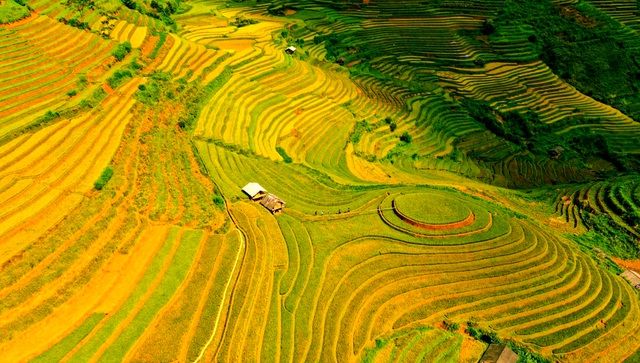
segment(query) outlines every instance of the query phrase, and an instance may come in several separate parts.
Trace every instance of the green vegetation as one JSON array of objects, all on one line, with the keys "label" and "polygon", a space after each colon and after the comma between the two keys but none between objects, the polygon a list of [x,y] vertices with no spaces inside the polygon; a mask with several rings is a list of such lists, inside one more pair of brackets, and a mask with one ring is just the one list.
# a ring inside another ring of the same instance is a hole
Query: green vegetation
[{"label": "green vegetation", "polygon": [[132,46],[131,48],[131,43],[127,41],[124,42],[117,45],[117,46],[112,53],[112,55],[117,59],[115,60],[121,61],[131,52]]},{"label": "green vegetation", "polygon": [[408,144],[412,142],[412,137],[406,130],[405,133],[404,131],[400,137],[400,140],[405,143]]},{"label": "green vegetation", "polygon": [[581,213],[585,224],[590,230],[583,234],[572,237],[576,242],[605,252],[613,256],[625,259],[635,259],[640,258],[640,245],[636,242],[636,238],[632,235],[613,222],[612,217],[606,214],[594,214],[585,210]]},{"label": "green vegetation", "polygon": [[105,314],[99,313],[95,313],[91,315],[77,328],[49,350],[34,359],[33,362],[40,362],[45,363],[55,361],[59,361],[75,347],[79,344],[80,341],[86,337],[105,316]]},{"label": "green vegetation", "polygon": [[637,39],[626,37],[626,29],[619,23],[596,9],[584,0],[573,5],[557,6],[550,0],[528,1],[507,0],[493,20],[495,31],[490,38],[494,45],[504,36],[514,36],[513,29],[533,29],[533,33],[525,33],[535,45],[541,59],[558,75],[584,93],[624,111],[636,120],[640,120],[639,96],[640,82],[640,52]]},{"label": "green vegetation", "polygon": [[443,324],[446,330],[453,332],[455,332],[459,330],[460,326],[458,323],[447,319],[446,318],[443,322]]},{"label": "green vegetation", "polygon": [[0,24],[4,23],[8,23],[19,20],[26,17],[31,13],[28,7],[13,0],[4,0],[0,5]]},{"label": "green vegetation", "polygon": [[368,120],[362,120],[358,122],[357,122],[353,131],[350,136],[350,141],[354,144],[360,143],[359,142],[363,133],[370,132],[372,131],[372,125],[371,125],[366,121]]},{"label": "green vegetation", "polygon": [[59,17],[58,20],[64,24],[83,30],[85,30],[90,29],[90,25],[86,22],[80,20],[76,18],[67,19],[63,17]]},{"label": "green vegetation", "polygon": [[508,347],[518,355],[518,359],[517,363],[550,363],[551,361],[538,354],[531,351],[531,350],[524,347],[512,341],[507,342]]},{"label": "green vegetation", "polygon": [[160,49],[161,49],[165,42],[167,37],[167,33],[162,31],[159,35],[159,40],[158,40],[149,56],[150,59],[155,59],[157,56]]},{"label": "green vegetation", "polygon": [[293,161],[293,160],[286,152],[282,147],[278,146],[277,145],[276,150],[281,157],[282,157],[284,162],[287,163],[292,163]]},{"label": "green vegetation", "polygon": [[215,205],[220,209],[223,210],[225,205],[225,202],[222,196],[218,194],[215,194],[212,200]]},{"label": "green vegetation", "polygon": [[231,26],[234,26],[239,28],[254,24],[256,24],[259,22],[255,19],[250,19],[241,16],[234,18],[230,23]]},{"label": "green vegetation", "polygon": [[114,172],[112,167],[110,166],[109,166],[104,169],[99,178],[95,181],[94,185],[94,189],[98,190],[98,191],[103,189],[112,177]]}]

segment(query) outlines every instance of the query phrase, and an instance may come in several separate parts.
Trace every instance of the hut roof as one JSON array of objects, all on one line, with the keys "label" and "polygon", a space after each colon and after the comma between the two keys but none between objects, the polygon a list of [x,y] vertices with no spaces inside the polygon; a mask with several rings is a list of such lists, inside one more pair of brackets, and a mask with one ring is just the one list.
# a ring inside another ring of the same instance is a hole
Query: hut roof
[{"label": "hut roof", "polygon": [[263,206],[273,213],[277,212],[283,209],[286,203],[282,200],[276,196],[272,194],[267,194],[260,202]]},{"label": "hut roof", "polygon": [[626,270],[620,275],[625,278],[634,286],[638,288],[640,288],[640,275],[639,275],[633,271],[629,270]]},{"label": "hut roof", "polygon": [[491,344],[485,352],[481,358],[480,363],[513,363],[517,362],[518,358],[517,354],[513,352],[510,348],[503,344]]},{"label": "hut roof", "polygon": [[262,193],[266,193],[266,190],[259,184],[254,182],[250,182],[242,188],[242,191],[247,194],[250,198],[253,198],[258,195]]}]

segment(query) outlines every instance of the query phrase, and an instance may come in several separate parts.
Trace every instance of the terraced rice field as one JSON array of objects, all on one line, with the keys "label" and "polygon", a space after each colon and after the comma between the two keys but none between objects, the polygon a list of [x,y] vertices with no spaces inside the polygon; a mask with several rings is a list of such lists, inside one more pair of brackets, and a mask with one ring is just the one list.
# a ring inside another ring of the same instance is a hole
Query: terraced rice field
[{"label": "terraced rice field", "polygon": [[[638,123],[623,112],[578,91],[532,55],[531,41],[514,36],[491,48],[467,34],[483,30],[485,20],[501,8],[501,1],[485,0],[431,4],[415,0],[366,2],[346,6],[336,1],[295,1],[280,10],[264,3],[184,2],[166,20],[107,1],[79,11],[72,2],[33,1],[31,16],[0,28],[0,235],[0,362],[200,362],[289,361],[349,362],[364,361],[478,362],[487,347],[487,334],[543,361],[578,362],[634,362],[640,350],[640,296],[635,288],[602,264],[602,253],[577,244],[564,233],[585,230],[584,210],[610,217],[616,227],[639,239],[640,187],[636,173],[600,180],[594,168],[615,169],[602,159],[589,171],[563,159],[538,156],[493,134],[459,105],[460,98],[486,102],[499,115],[529,110],[558,137],[584,129],[603,136],[614,153],[639,154]],[[246,197],[241,188],[253,181],[287,202],[283,213],[274,214]],[[593,1],[593,5],[632,28],[631,10]],[[58,20],[61,16],[89,24],[82,30]],[[333,41],[351,44],[346,53],[335,51]],[[131,46],[118,61],[117,53],[127,41]],[[562,229],[548,221],[551,217],[567,222]],[[292,43],[299,49],[292,55],[283,50]],[[573,116],[585,121],[579,124],[565,122]],[[503,188],[527,185],[526,191]]]}]

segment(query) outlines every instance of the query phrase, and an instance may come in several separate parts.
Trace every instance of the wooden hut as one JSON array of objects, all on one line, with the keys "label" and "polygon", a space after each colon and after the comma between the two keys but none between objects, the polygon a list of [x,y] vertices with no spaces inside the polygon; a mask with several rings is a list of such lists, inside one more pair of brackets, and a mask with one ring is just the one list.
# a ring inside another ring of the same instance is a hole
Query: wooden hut
[{"label": "wooden hut", "polygon": [[623,277],[628,280],[631,284],[633,286],[638,289],[640,289],[640,276],[639,274],[635,272],[630,270],[626,270],[620,275]]},{"label": "wooden hut", "polygon": [[263,198],[267,193],[265,189],[259,184],[254,182],[250,182],[242,188],[242,191],[249,196],[250,199],[255,200],[259,200]]},{"label": "wooden hut", "polygon": [[518,359],[517,354],[504,344],[490,344],[488,348],[483,355],[479,362],[480,363],[516,363]]},{"label": "wooden hut", "polygon": [[260,204],[261,204],[273,214],[275,214],[281,212],[284,208],[286,203],[281,199],[274,195],[269,193],[261,199]]},{"label": "wooden hut", "polygon": [[297,48],[293,46],[290,46],[285,49],[285,53],[286,53],[290,55],[295,53],[297,49]]}]

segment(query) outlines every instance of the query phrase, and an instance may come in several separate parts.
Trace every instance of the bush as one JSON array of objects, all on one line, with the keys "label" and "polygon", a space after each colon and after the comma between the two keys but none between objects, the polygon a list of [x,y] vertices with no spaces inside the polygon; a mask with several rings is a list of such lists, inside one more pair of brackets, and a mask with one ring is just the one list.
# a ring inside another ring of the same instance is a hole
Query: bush
[{"label": "bush", "polygon": [[109,85],[112,89],[115,89],[121,85],[125,82],[133,77],[133,75],[131,71],[127,70],[117,70],[107,81]]},{"label": "bush", "polygon": [[282,147],[278,146],[277,145],[276,150],[278,153],[283,159],[285,163],[292,163],[293,161],[293,160],[286,152]]},{"label": "bush", "polygon": [[230,24],[231,26],[235,26],[239,28],[250,25],[259,23],[258,22],[258,21],[254,19],[248,19],[241,16],[240,17],[236,17]]},{"label": "bush", "polygon": [[223,208],[224,210],[225,202],[221,195],[215,194],[213,198],[213,202],[215,206],[222,210]]},{"label": "bush", "polygon": [[109,166],[103,170],[103,171],[99,178],[94,182],[94,189],[98,190],[102,190],[112,177],[113,175],[113,169]]},{"label": "bush", "polygon": [[409,133],[405,131],[400,137],[400,140],[408,144],[412,142],[412,137]]},{"label": "bush", "polygon": [[89,29],[90,28],[89,23],[78,20],[77,18],[67,19],[63,17],[61,17],[57,20],[67,25],[83,30]]},{"label": "bush", "polygon": [[134,10],[136,10],[137,6],[136,2],[133,0],[121,0],[122,3],[128,8]]},{"label": "bush", "polygon": [[77,95],[77,91],[74,89],[72,90],[71,90],[66,93],[68,95],[66,96],[72,97],[76,95]]},{"label": "bush", "polygon": [[443,322],[443,324],[446,330],[453,332],[454,332],[458,331],[459,327],[460,327],[458,323],[452,321],[447,319],[446,318]]},{"label": "bush", "polygon": [[128,41],[124,41],[126,42],[121,43],[116,47],[112,53],[112,55],[117,59],[115,60],[122,61],[131,51],[132,47],[130,42]]}]

